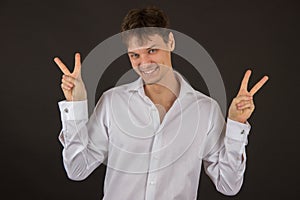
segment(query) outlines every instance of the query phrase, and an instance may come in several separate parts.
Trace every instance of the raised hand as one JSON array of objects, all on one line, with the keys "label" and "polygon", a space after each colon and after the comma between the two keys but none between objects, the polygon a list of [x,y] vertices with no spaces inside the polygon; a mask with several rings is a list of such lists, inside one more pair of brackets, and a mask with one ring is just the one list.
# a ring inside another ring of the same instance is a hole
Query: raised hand
[{"label": "raised hand", "polygon": [[85,87],[81,77],[81,67],[80,54],[76,52],[75,57],[75,66],[73,72],[71,73],[61,60],[57,57],[54,58],[54,62],[56,63],[63,73],[62,78],[61,88],[62,88],[64,94],[67,101],[80,101],[85,100],[87,99],[87,95]]},{"label": "raised hand", "polygon": [[251,74],[251,70],[247,70],[245,74],[241,84],[240,89],[236,97],[233,99],[229,109],[228,116],[229,119],[243,123],[245,123],[250,117],[255,107],[253,99],[253,95],[262,87],[269,78],[267,77],[269,76],[264,76],[260,81],[256,83],[254,87],[249,92],[247,88],[248,88],[248,84],[249,78]]}]

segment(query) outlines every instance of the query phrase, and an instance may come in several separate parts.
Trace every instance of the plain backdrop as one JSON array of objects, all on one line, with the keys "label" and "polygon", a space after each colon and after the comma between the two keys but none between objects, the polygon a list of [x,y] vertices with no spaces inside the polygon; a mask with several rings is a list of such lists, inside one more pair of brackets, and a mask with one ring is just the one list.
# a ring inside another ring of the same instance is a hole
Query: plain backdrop
[{"label": "plain backdrop", "polygon": [[[249,68],[254,70],[248,85],[252,86],[264,75],[268,75],[271,79],[255,96],[256,109],[249,121],[252,127],[247,148],[247,167],[243,187],[235,197],[227,197],[217,192],[206,174],[202,172],[198,193],[198,199],[213,200],[217,199],[226,200],[232,199],[251,200],[260,200],[299,199],[299,116],[299,25],[299,1],[284,0],[262,1],[257,0],[247,1],[240,0],[228,1],[205,0],[191,1],[103,1],[99,0],[45,1],[36,0],[20,1],[1,0],[0,4],[1,112],[1,135],[0,139],[1,155],[1,199],[60,200],[67,199],[78,200],[85,199],[92,200],[101,199],[105,166],[101,166],[84,181],[76,182],[68,179],[63,167],[61,154],[62,148],[57,138],[61,127],[60,117],[57,102],[64,99],[60,86],[62,73],[52,60],[57,55],[72,69],[74,64],[74,52],[80,52],[83,59],[94,47],[107,38],[120,32],[120,24],[128,10],[154,4],[166,12],[171,22],[171,28],[192,37],[204,47],[218,66],[226,87],[228,102],[236,95],[245,70]],[[105,73],[98,85],[98,94],[111,87],[119,77],[119,70],[129,69],[130,65],[126,56],[120,56]],[[196,89],[203,90],[207,95],[207,90],[201,79],[201,76],[194,73],[192,67],[182,58],[174,55],[174,63]]]}]

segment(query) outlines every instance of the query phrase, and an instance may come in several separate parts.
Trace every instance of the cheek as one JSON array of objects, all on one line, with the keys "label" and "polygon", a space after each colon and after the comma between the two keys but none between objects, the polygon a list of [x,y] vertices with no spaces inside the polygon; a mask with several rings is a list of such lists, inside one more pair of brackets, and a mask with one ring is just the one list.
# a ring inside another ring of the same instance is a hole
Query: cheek
[{"label": "cheek", "polygon": [[137,61],[132,59],[129,59],[130,62],[132,67],[136,67],[137,65]]},{"label": "cheek", "polygon": [[159,64],[164,65],[166,64],[166,56],[162,56],[164,55],[157,57],[155,60],[155,62]]},{"label": "cheek", "polygon": [[150,57],[151,62],[158,63],[159,64],[163,64],[163,56],[159,55],[155,55],[155,56]]}]

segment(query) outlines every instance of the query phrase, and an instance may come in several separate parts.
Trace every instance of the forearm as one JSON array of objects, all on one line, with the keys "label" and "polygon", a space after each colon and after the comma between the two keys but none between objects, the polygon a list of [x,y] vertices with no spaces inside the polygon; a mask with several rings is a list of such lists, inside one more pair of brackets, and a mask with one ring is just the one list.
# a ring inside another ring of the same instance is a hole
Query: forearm
[{"label": "forearm", "polygon": [[[62,130],[60,134],[59,138],[64,147],[62,154],[63,156],[63,161],[68,177],[73,180],[82,180],[86,178],[93,170],[103,162],[105,156],[106,148],[106,139],[105,134],[101,135],[104,131],[99,127],[95,121],[96,119],[95,112],[88,121],[86,103],[80,102],[73,103],[69,102],[60,102],[59,105],[61,111],[62,123]],[[102,143],[99,143],[99,147],[95,146],[93,140],[98,140],[99,136]]]},{"label": "forearm", "polygon": [[74,123],[74,129],[70,125],[66,126],[69,128],[61,131],[60,138],[63,138],[64,142],[64,148],[62,153],[63,159],[63,163],[66,171],[69,178],[73,180],[82,180],[86,178],[100,163],[99,158],[93,155],[93,152],[89,149],[91,149],[88,144],[88,138],[87,129],[85,125],[79,125],[85,122],[79,122],[72,121],[74,122],[69,122],[64,124]]},{"label": "forearm", "polygon": [[235,195],[239,191],[241,187],[243,182],[243,178],[246,166],[246,152],[245,147],[247,144],[247,136],[250,129],[250,124],[243,124],[228,120],[227,124],[226,129],[225,137],[220,139],[211,152],[204,160],[204,166],[207,173],[215,184],[217,190],[226,195]]}]

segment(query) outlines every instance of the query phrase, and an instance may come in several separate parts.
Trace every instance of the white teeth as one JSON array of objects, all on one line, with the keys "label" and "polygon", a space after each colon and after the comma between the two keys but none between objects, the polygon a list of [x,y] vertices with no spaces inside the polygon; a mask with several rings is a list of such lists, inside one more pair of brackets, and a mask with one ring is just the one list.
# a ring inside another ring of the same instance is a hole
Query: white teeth
[{"label": "white teeth", "polygon": [[148,71],[144,71],[144,73],[149,74],[155,71],[155,68],[154,70]]},{"label": "white teeth", "polygon": [[143,73],[148,74],[150,74],[157,70],[157,68],[156,68],[154,69],[153,69],[149,71],[143,71]]}]

